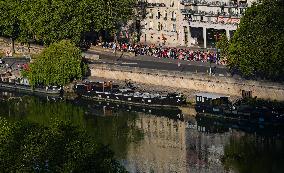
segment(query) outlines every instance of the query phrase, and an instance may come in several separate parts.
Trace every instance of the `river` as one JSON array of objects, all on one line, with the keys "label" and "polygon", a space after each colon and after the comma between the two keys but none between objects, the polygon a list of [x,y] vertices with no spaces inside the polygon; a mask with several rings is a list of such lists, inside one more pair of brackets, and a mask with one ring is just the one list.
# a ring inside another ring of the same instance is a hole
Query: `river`
[{"label": "river", "polygon": [[180,173],[187,172],[196,172],[201,173],[205,172],[214,173],[230,172],[241,173],[261,173],[284,172],[284,139],[282,135],[283,128],[266,127],[260,126],[242,127],[238,124],[233,124],[201,117],[182,118],[180,110],[158,110],[146,108],[137,108],[126,105],[118,105],[109,103],[80,100],[66,101],[57,98],[43,97],[11,93],[7,92],[0,92],[0,116],[5,117],[11,121],[24,119],[30,121],[47,125],[51,118],[55,118],[66,121],[70,121],[75,125],[85,129],[93,138],[99,142],[110,146],[115,153],[116,158],[124,165],[129,172],[155,172],[160,173],[176,172]]}]

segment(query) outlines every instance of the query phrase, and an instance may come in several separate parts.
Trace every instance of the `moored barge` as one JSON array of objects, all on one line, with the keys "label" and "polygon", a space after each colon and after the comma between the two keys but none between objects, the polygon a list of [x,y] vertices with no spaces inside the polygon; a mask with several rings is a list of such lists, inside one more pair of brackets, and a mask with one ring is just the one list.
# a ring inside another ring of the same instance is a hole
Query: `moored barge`
[{"label": "moored barge", "polygon": [[36,87],[32,88],[31,86],[27,85],[25,85],[13,82],[14,83],[8,82],[6,82],[0,81],[0,89],[3,90],[11,91],[16,92],[20,92],[33,93],[49,95],[61,95],[63,91],[63,89],[61,87],[55,86]]},{"label": "moored barge", "polygon": [[161,95],[157,93],[137,92],[133,89],[129,88],[121,88],[120,89],[118,85],[115,85],[111,82],[87,82],[89,83],[84,83],[76,84],[74,87],[75,92],[79,95],[86,98],[92,99],[103,100],[107,100],[115,102],[120,102],[129,104],[134,105],[145,105],[153,107],[176,107],[181,106],[186,104],[186,100],[184,96],[181,94],[174,93],[170,93],[166,95]]},{"label": "moored barge", "polygon": [[208,117],[225,119],[229,121],[233,120],[233,121],[253,123],[256,124],[275,124],[284,125],[284,110],[283,103],[278,103],[276,104],[272,102],[260,100],[254,98],[244,97],[238,100],[233,103],[229,101],[229,96],[222,95],[218,94],[208,93],[197,93],[196,96],[196,103],[195,108],[199,116],[203,116]]}]

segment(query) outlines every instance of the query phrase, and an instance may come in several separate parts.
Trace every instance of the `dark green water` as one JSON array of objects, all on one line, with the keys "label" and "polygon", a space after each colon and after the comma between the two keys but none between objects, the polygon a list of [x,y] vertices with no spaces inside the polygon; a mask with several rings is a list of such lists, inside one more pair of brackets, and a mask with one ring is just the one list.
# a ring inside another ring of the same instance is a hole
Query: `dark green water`
[{"label": "dark green water", "polygon": [[284,151],[283,128],[256,126],[241,126],[240,124],[228,123],[212,119],[207,119],[203,117],[191,118],[186,121],[177,117],[180,112],[179,110],[158,110],[143,108],[136,108],[108,103],[91,102],[79,100],[73,101],[66,101],[43,97],[39,97],[2,92],[0,93],[0,116],[5,117],[12,121],[24,119],[49,126],[50,119],[54,118],[66,121],[70,121],[74,124],[87,131],[93,138],[99,142],[110,146],[114,151],[116,156],[127,169],[131,172],[214,172],[261,173],[284,172]]}]

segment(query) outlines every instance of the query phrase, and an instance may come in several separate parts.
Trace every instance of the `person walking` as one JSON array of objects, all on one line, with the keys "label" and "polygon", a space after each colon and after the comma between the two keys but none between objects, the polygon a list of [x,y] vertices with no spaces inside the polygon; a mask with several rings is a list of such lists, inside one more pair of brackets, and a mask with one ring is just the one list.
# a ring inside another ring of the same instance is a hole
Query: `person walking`
[{"label": "person walking", "polygon": [[116,53],[116,43],[114,42],[112,47],[113,51],[113,53]]}]

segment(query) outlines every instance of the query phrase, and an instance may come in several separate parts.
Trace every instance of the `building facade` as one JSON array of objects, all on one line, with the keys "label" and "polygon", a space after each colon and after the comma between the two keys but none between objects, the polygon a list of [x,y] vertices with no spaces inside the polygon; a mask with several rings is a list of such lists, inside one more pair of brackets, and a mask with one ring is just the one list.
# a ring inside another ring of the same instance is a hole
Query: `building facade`
[{"label": "building facade", "polygon": [[142,22],[142,33],[140,39],[141,43],[169,46],[176,46],[174,47],[183,46],[192,47],[192,46],[208,48],[209,47],[214,47],[221,34],[225,34],[229,39],[240,23],[240,19],[244,13],[247,7],[251,6],[253,2],[258,0],[149,0],[145,1],[147,5],[146,13],[146,17]]},{"label": "building facade", "polygon": [[184,9],[184,7],[179,0],[147,0],[147,14],[145,19],[141,22],[142,29],[142,33],[140,39],[141,43],[161,45],[166,46],[185,46],[189,45],[189,33],[188,22],[184,18],[182,12],[181,14],[181,9]]}]

